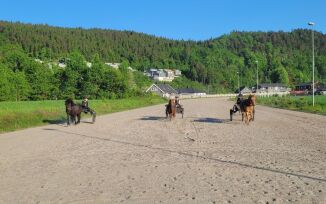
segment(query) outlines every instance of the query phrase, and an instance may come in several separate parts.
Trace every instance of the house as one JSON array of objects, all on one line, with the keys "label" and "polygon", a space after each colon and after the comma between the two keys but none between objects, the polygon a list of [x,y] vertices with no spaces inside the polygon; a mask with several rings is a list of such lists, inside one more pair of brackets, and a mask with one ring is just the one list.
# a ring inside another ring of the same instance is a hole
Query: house
[{"label": "house", "polygon": [[58,65],[60,68],[65,68],[66,66],[66,64],[62,62],[59,62]]},{"label": "house", "polygon": [[174,73],[175,77],[178,77],[182,75],[181,71],[177,69],[173,71],[175,72]]},{"label": "house", "polygon": [[198,96],[202,96],[206,95],[206,93],[202,91],[197,90],[193,88],[182,88],[177,90],[179,95],[187,95]]},{"label": "house", "polygon": [[146,73],[144,74],[152,78],[154,77],[154,76],[158,71],[158,69],[153,68],[149,69],[147,72],[143,72]]},{"label": "house", "polygon": [[118,69],[120,65],[120,63],[112,63],[106,62],[105,64],[115,69]]},{"label": "house", "polygon": [[[112,63],[106,62],[105,64],[108,66],[113,68],[114,69],[119,69],[119,68],[121,64],[122,63]],[[128,70],[133,72],[135,71],[137,71],[132,68],[133,67],[128,66],[127,68]]]},{"label": "house", "polygon": [[167,72],[166,72],[162,69],[157,70],[154,74],[153,79],[157,81],[171,81],[174,79],[172,79],[167,76]]},{"label": "house", "polygon": [[278,92],[286,92],[292,90],[285,85],[280,83],[263,83],[258,85],[258,92],[265,92],[269,93]]},{"label": "house", "polygon": [[90,62],[86,62],[86,66],[89,68],[93,67],[92,66],[92,63]]},{"label": "house", "polygon": [[245,86],[241,86],[243,87],[240,87],[240,91],[238,88],[235,92],[236,93],[240,93],[244,94],[248,93],[252,93],[252,90]]},{"label": "house", "polygon": [[296,91],[307,91],[305,90],[310,91],[312,90],[312,82],[306,82],[308,83],[304,83],[296,85],[295,88]]},{"label": "house", "polygon": [[294,90],[290,92],[292,93],[289,94],[294,95],[308,95],[309,93],[312,89],[312,82],[306,82],[308,83],[304,83],[296,85]]},{"label": "house", "polygon": [[135,72],[133,71],[137,71],[136,70],[129,66],[127,69],[130,71]]},{"label": "house", "polygon": [[37,62],[43,64],[43,61],[39,59],[33,59]]},{"label": "house", "polygon": [[145,75],[153,79],[153,80],[160,81],[164,81],[171,82],[176,77],[181,76],[181,71],[177,70],[165,69],[158,69],[152,68],[145,72],[144,71],[144,75]]},{"label": "house", "polygon": [[152,84],[146,91],[146,93],[150,92],[154,93],[163,97],[167,97],[167,98],[171,96],[172,95],[177,95],[178,92],[169,85],[167,84]]},{"label": "house", "polygon": [[166,76],[166,77],[170,78],[174,78],[174,71],[169,69],[164,69],[163,71],[165,72]]},{"label": "house", "polygon": [[[312,90],[313,84],[312,82],[309,82],[305,83],[299,84],[295,86],[295,90],[291,91],[291,94],[294,95],[305,95],[312,94]],[[325,95],[326,93],[326,85],[316,82],[315,81],[314,88],[314,93],[321,95],[319,94]]]}]

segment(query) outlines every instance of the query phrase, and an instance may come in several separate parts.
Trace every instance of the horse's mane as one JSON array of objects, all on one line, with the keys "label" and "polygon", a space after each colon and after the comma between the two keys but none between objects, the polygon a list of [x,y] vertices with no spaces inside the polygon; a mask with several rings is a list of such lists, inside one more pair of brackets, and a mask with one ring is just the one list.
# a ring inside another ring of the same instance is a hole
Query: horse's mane
[{"label": "horse's mane", "polygon": [[68,98],[65,102],[65,104],[71,104],[72,106],[75,105],[74,101],[70,98]]},{"label": "horse's mane", "polygon": [[175,103],[175,99],[169,99],[169,104]]},{"label": "horse's mane", "polygon": [[251,105],[256,105],[256,96],[254,95],[249,95],[248,100],[253,104]]}]

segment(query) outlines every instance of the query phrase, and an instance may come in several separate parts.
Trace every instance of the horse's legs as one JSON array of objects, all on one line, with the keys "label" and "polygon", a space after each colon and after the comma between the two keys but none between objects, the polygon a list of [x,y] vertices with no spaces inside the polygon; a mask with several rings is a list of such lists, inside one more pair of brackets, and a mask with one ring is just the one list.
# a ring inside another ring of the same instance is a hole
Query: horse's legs
[{"label": "horse's legs", "polygon": [[242,115],[243,120],[241,121],[244,121],[245,124],[248,124],[248,112],[246,111],[244,111]]},{"label": "horse's legs", "polygon": [[70,125],[70,117],[68,113],[67,116],[67,125]]},{"label": "horse's legs", "polygon": [[78,115],[77,113],[77,118],[78,120],[76,124],[80,123],[81,116],[80,112]]},{"label": "horse's legs", "polygon": [[251,111],[248,111],[248,124],[252,119],[252,115]]},{"label": "horse's legs", "polygon": [[246,114],[246,124],[249,125],[250,119],[250,115],[251,117],[250,112],[251,111],[247,111]]},{"label": "horse's legs", "polygon": [[233,111],[234,110],[230,109],[230,121],[232,121]]},{"label": "horse's legs", "polygon": [[255,108],[253,108],[252,115],[252,121],[254,121],[255,113]]}]

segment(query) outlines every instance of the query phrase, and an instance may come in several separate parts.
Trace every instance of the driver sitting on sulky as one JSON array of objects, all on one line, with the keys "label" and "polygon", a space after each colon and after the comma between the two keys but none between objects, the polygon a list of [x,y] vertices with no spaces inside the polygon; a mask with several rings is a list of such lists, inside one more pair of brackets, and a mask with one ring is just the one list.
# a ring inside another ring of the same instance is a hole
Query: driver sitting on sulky
[{"label": "driver sitting on sulky", "polygon": [[237,97],[236,104],[235,103],[232,109],[234,114],[235,113],[238,111],[240,111],[240,104],[241,104],[243,100],[243,96],[241,92]]},{"label": "driver sitting on sulky", "polygon": [[82,104],[83,112],[86,113],[90,112],[90,110],[88,106],[88,97],[85,96],[83,99]]},{"label": "driver sitting on sulky", "polygon": [[175,96],[176,106],[178,106],[182,107],[182,105],[181,105],[179,96]]}]

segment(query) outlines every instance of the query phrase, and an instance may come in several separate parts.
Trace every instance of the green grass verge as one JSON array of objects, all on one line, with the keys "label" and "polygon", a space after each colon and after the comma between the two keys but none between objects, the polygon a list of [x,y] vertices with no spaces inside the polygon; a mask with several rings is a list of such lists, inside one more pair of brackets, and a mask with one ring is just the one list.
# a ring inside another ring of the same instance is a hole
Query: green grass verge
[{"label": "green grass verge", "polygon": [[[25,128],[49,124],[53,124],[62,122],[66,120],[66,116],[64,102],[63,100],[58,100],[54,101],[33,101],[11,102],[0,102],[0,133],[12,131]],[[105,114],[127,110],[158,104],[165,103],[166,100],[157,96],[145,96],[141,97],[136,97],[124,99],[108,100],[89,100],[89,106],[96,111],[97,115]],[[85,113],[81,116],[85,117]],[[81,102],[80,100],[75,102]],[[90,117],[89,114],[86,117]]]},{"label": "green grass verge", "polygon": [[326,115],[326,96],[315,96],[315,105],[313,108],[312,103],[312,96],[273,96],[269,97],[258,97],[256,102],[260,105],[264,105],[273,107],[286,109],[300,111]]}]

